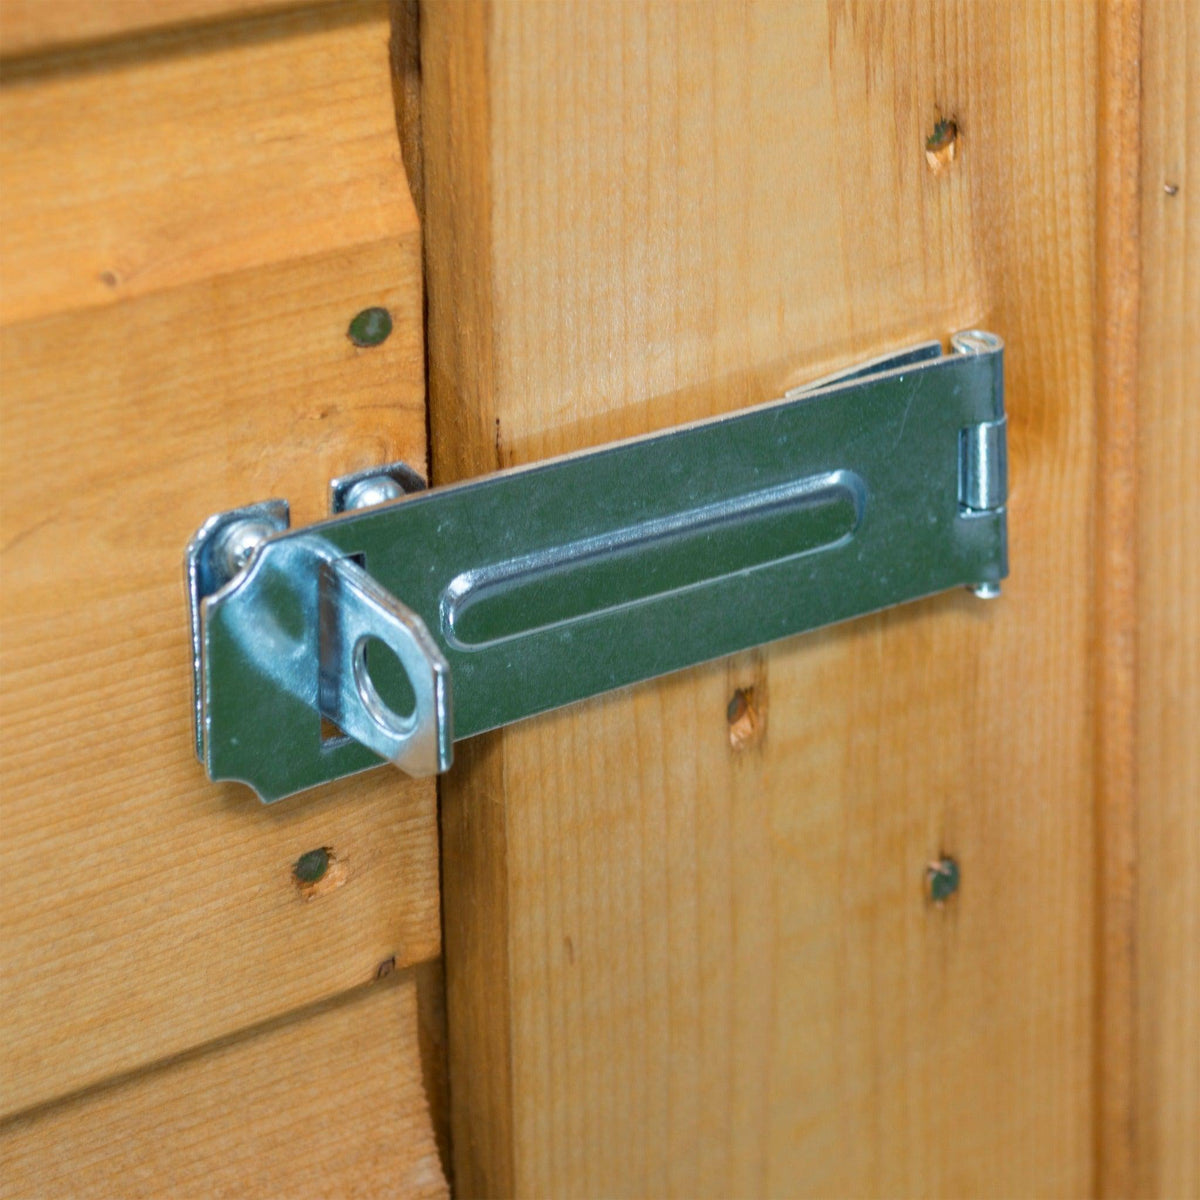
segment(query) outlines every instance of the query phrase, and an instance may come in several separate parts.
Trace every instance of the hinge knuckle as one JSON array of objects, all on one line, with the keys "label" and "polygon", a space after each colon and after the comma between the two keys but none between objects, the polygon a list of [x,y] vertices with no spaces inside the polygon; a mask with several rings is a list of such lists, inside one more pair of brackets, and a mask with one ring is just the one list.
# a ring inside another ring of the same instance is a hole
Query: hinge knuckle
[{"label": "hinge knuckle", "polygon": [[1006,418],[1002,417],[998,420],[980,423],[965,428],[960,432],[959,493],[960,507],[966,515],[990,513],[1003,510],[1007,502],[1007,451]]}]

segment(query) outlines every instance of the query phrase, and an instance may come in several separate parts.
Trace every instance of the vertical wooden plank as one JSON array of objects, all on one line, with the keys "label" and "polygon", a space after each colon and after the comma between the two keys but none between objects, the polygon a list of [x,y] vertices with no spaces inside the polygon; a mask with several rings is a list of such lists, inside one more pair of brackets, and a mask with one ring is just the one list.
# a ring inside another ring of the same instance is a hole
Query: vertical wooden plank
[{"label": "vertical wooden plank", "polygon": [[[431,444],[431,474],[438,483],[485,473],[501,465],[497,418],[494,414],[493,285],[487,63],[489,16],[487,6],[472,3],[447,12],[422,8],[419,34],[422,69],[421,114],[425,197],[436,196],[435,233],[426,239],[426,277],[439,282],[427,295],[427,325],[439,332],[428,358],[428,388],[443,398]],[[447,1011],[454,1011],[454,1030],[448,1041],[449,1076],[462,1082],[452,1093],[451,1122],[455,1185],[462,1195],[516,1195],[513,1152],[508,956],[509,935],[503,739],[485,738],[457,746],[454,774],[440,786],[442,854],[451,889],[443,897],[443,935],[454,949],[446,955]]]},{"label": "vertical wooden plank", "polygon": [[[997,606],[949,596],[637,688],[522,725],[469,747],[443,789],[443,866],[456,1166],[463,1194],[1077,1194],[1094,1192],[1095,746],[1089,703],[1096,464],[1099,20],[1088,4],[430,5],[421,11],[433,475],[441,482],[768,399],[802,378],[919,336],[982,323],[1009,339],[1014,574]],[[924,898],[926,864],[947,852],[962,865],[962,889],[944,908]],[[731,694],[753,687],[763,734],[735,747],[725,717]],[[931,170],[925,142],[942,118],[957,124],[955,159]]]},{"label": "vertical wooden plank", "polygon": [[1142,235],[1138,485],[1138,835],[1139,873],[1137,938],[1137,1190],[1146,1197],[1200,1196],[1200,876],[1200,523],[1200,5],[1194,0],[1156,0],[1145,5],[1142,112]]},{"label": "vertical wooden plank", "polygon": [[1096,1169],[1099,1192],[1107,1196],[1129,1196],[1134,1183],[1134,935],[1136,864],[1135,796],[1136,544],[1137,506],[1136,445],[1139,255],[1140,6],[1132,0],[1107,0],[1100,6],[1099,135],[1098,139],[1096,368],[1097,467],[1094,684],[1097,834],[1097,1000],[1095,1029],[1097,1065]]}]

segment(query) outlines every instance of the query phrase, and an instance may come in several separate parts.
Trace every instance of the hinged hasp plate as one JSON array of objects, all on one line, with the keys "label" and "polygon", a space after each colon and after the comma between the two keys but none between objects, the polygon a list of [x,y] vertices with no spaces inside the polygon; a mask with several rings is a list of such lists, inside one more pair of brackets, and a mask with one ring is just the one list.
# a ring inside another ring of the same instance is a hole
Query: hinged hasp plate
[{"label": "hinged hasp plate", "polygon": [[[188,547],[198,753],[213,779],[243,780],[269,801],[390,760],[414,775],[447,769],[455,739],[706,660],[963,584],[993,596],[1007,572],[1005,431],[1001,341],[988,333],[956,334],[949,356],[933,341],[792,391],[781,400],[709,421],[440,489],[404,496],[414,481],[397,467],[335,481],[335,517],[305,529],[289,531],[286,503],[271,501],[209,518]],[[383,687],[388,657],[400,691]]]}]

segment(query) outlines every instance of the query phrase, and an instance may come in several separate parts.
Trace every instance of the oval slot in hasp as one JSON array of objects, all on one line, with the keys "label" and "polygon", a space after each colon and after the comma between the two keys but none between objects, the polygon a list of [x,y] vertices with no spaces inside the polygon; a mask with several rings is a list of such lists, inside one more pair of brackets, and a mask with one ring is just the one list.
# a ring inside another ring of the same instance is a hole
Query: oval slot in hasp
[{"label": "oval slot in hasp", "polygon": [[446,642],[459,649],[472,650],[638,604],[837,545],[853,536],[861,520],[866,497],[865,484],[854,472],[839,470],[788,482],[598,534],[460,574],[447,586],[440,608]]}]

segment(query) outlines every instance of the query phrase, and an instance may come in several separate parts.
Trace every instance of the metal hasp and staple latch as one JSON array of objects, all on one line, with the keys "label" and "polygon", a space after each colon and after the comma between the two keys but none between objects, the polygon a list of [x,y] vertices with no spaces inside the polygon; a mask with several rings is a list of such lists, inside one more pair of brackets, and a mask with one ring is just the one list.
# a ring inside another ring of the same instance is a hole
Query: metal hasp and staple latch
[{"label": "metal hasp and staple latch", "polygon": [[[688,426],[456,485],[412,494],[403,467],[382,468],[334,482],[331,519],[289,531],[287,502],[270,501],[210,517],[188,546],[197,752],[213,780],[244,780],[267,802],[390,760],[414,776],[444,772],[452,761],[453,741],[602,692],[763,643],[960,585],[993,597],[1007,572],[1006,449],[1001,340],[974,330],[954,336],[950,355],[932,341],[792,391],[781,400]],[[382,686],[385,665],[399,678],[399,690]]]}]

